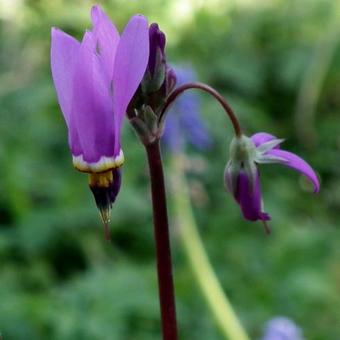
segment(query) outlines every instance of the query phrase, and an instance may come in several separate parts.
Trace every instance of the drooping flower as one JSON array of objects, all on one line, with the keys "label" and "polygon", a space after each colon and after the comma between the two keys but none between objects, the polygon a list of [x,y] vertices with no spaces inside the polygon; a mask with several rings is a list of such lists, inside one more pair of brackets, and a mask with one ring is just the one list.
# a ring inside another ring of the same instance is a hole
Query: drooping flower
[{"label": "drooping flower", "polygon": [[[176,100],[169,110],[164,128],[164,132],[162,138],[163,144],[172,152],[180,150],[187,142],[200,151],[211,147],[212,141],[206,126],[203,121],[201,116],[200,103],[199,98],[195,92],[189,92],[184,94]],[[177,78],[177,85],[179,86],[189,82],[193,82],[196,81],[196,75],[191,66],[175,66],[174,68]]]},{"label": "drooping flower", "polygon": [[252,221],[261,220],[263,221],[267,231],[269,230],[265,222],[270,219],[269,214],[263,211],[263,204],[260,185],[260,176],[257,164],[271,164],[276,163],[281,164],[296,170],[306,177],[313,185],[315,193],[319,191],[319,182],[316,174],[309,164],[295,154],[280,149],[280,144],[284,141],[270,134],[261,132],[254,134],[251,138],[244,136],[234,138],[230,146],[230,159],[226,167],[224,176],[225,186],[233,195],[240,206],[244,218]]},{"label": "drooping flower", "polygon": [[303,340],[302,332],[300,328],[290,319],[282,316],[279,316],[272,319],[267,323],[262,340]]},{"label": "drooping flower", "polygon": [[135,15],[130,20],[120,36],[116,28],[99,6],[93,6],[91,13],[93,27],[92,31],[86,31],[81,42],[71,36],[56,28],[52,28],[51,55],[51,63],[52,75],[60,106],[68,128],[68,138],[74,165],[77,170],[90,173],[90,185],[103,218],[104,222],[108,222],[110,208],[118,193],[120,187],[121,175],[119,168],[124,162],[123,152],[121,148],[120,137],[121,125],[128,105],[139,85],[145,72],[149,55],[149,47],[148,24],[146,18],[141,15]]}]

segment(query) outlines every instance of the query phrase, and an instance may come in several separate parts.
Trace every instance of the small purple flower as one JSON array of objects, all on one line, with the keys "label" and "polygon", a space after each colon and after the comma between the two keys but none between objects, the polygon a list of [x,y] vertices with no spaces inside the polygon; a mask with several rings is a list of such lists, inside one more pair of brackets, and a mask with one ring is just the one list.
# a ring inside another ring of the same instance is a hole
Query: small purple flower
[{"label": "small purple flower", "polygon": [[[149,43],[148,24],[146,18],[141,15],[135,15],[130,20],[120,36],[116,28],[99,6],[93,6],[91,13],[93,27],[92,31],[86,31],[81,42],[60,30],[52,27],[51,38],[51,63],[52,75],[60,106],[68,128],[68,138],[75,168],[81,171],[97,175],[90,178],[90,186],[97,185],[112,191],[105,194],[105,200],[102,205],[111,205],[117,195],[120,185],[112,184],[113,180],[120,184],[120,172],[115,170],[123,164],[124,158],[120,143],[121,125],[128,105],[139,85],[145,72],[149,56]],[[101,179],[98,173],[104,174]]]},{"label": "small purple flower", "polygon": [[262,340],[303,340],[303,338],[301,330],[293,321],[288,318],[284,317],[275,317],[268,322],[265,329],[264,335]]},{"label": "small purple flower", "polygon": [[[199,97],[193,92],[189,92],[184,94],[175,101],[167,114],[164,129],[164,133],[162,138],[163,144],[172,151],[177,151],[181,149],[184,144],[188,142],[196,148],[200,150],[204,150],[211,146],[212,141],[205,125],[201,117]],[[196,75],[191,67],[178,67],[173,67],[177,77],[177,83],[179,86],[196,80]]]},{"label": "small purple flower", "polygon": [[243,135],[240,137],[235,137],[232,142],[230,148],[230,154],[231,158],[226,166],[224,179],[226,188],[231,192],[241,208],[242,213],[245,219],[253,221],[262,220],[267,228],[265,221],[270,220],[270,216],[263,211],[263,204],[260,186],[260,178],[259,171],[256,164],[269,164],[278,163],[296,170],[305,176],[310,180],[314,188],[314,192],[319,192],[319,182],[317,176],[312,168],[302,159],[296,155],[287,151],[281,150],[279,146],[283,141],[283,139],[278,139],[274,136],[267,133],[258,133],[249,138]]}]

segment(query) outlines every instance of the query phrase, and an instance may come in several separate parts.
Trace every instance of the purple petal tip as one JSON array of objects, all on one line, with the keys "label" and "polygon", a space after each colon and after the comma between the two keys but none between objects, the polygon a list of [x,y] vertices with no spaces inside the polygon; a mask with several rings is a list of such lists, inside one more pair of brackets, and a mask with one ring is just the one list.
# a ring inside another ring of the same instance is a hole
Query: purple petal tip
[{"label": "purple petal tip", "polygon": [[145,22],[148,23],[148,21],[146,17],[144,15],[140,14],[136,14],[132,16],[130,20],[140,20]]},{"label": "purple petal tip", "polygon": [[91,17],[94,22],[97,18],[98,13],[101,9],[99,5],[94,5],[91,9]]}]

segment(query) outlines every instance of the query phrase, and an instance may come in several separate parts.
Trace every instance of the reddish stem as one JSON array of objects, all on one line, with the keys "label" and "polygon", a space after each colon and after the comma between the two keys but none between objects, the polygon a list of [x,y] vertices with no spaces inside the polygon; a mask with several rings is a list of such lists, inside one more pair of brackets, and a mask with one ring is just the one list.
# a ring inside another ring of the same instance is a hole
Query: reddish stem
[{"label": "reddish stem", "polygon": [[166,111],[169,107],[176,99],[180,95],[186,91],[190,89],[199,89],[204,91],[210,94],[217,99],[217,100],[221,105],[224,109],[228,116],[233,126],[236,136],[240,137],[242,133],[240,125],[236,116],[227,101],[223,98],[221,94],[211,87],[207,85],[202,83],[197,82],[195,83],[188,83],[178,87],[173,91],[169,95],[164,106],[161,111],[159,121],[161,121]]},{"label": "reddish stem", "polygon": [[172,269],[171,251],[170,246],[168,221],[165,189],[163,168],[159,144],[158,140],[155,142],[145,146],[148,160],[151,182],[151,188],[153,208],[154,234],[156,246],[159,294],[162,322],[162,331],[164,340],[177,340],[177,329],[175,303]]}]

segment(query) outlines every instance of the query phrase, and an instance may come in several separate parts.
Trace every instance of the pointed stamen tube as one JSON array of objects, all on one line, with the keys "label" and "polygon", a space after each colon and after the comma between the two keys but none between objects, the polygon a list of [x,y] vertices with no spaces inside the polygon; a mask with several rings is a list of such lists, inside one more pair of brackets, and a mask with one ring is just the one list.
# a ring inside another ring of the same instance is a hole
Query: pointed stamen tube
[{"label": "pointed stamen tube", "polygon": [[230,106],[224,98],[216,90],[209,86],[202,83],[197,82],[193,83],[188,83],[178,87],[169,95],[161,112],[159,118],[159,122],[162,122],[163,117],[165,113],[169,107],[176,99],[180,95],[186,91],[190,89],[199,89],[204,91],[212,95],[221,105],[224,109],[228,116],[233,126],[236,136],[240,137],[242,133],[240,125],[236,116]]},{"label": "pointed stamen tube", "polygon": [[267,222],[268,221],[262,220],[263,226],[264,226],[264,230],[267,235],[270,235],[271,233],[271,229]]},{"label": "pointed stamen tube", "polygon": [[107,241],[111,241],[110,240],[109,224],[110,220],[112,203],[114,202],[119,191],[121,183],[121,174],[119,168],[115,168],[104,172],[98,173],[93,173],[89,174],[89,185],[95,199],[97,207],[101,216],[102,221],[104,226],[104,236]]},{"label": "pointed stamen tube", "polygon": [[109,220],[108,222],[104,222],[104,236],[106,241],[111,242],[111,237],[109,229],[109,223],[108,225]]}]

